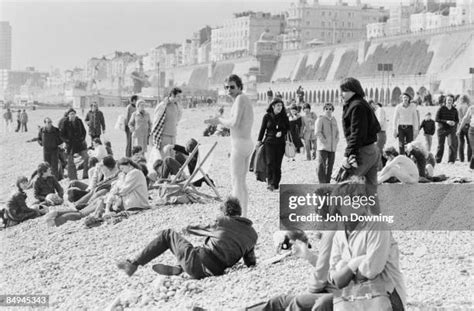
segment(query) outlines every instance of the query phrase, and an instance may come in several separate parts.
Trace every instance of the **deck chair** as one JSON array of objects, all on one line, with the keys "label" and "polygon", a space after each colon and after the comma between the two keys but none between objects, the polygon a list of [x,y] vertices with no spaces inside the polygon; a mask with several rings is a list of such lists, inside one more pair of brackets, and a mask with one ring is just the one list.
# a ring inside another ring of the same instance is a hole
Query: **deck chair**
[{"label": "deck chair", "polygon": [[[179,193],[187,193],[192,195],[195,197],[203,197],[220,201],[222,200],[218,191],[214,184],[209,178],[207,172],[211,170],[213,156],[213,152],[217,144],[217,141],[211,146],[198,144],[188,157],[178,172],[169,183],[166,183],[159,186],[162,195],[166,191],[168,196]],[[203,177],[207,183],[215,193],[215,196],[210,195],[197,190],[193,183]],[[198,160],[194,172],[187,178],[183,178],[188,171],[188,164],[199,149],[199,153]]]}]

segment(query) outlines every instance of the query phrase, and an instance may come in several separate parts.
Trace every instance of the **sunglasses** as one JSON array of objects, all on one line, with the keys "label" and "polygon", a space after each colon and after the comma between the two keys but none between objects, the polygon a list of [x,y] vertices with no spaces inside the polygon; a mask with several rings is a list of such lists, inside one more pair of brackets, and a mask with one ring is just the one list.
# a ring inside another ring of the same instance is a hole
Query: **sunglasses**
[{"label": "sunglasses", "polygon": [[333,109],[331,108],[326,108],[323,110],[328,111],[333,111]]},{"label": "sunglasses", "polygon": [[225,85],[224,87],[226,90],[231,89],[232,90],[236,89],[236,86],[232,85]]}]

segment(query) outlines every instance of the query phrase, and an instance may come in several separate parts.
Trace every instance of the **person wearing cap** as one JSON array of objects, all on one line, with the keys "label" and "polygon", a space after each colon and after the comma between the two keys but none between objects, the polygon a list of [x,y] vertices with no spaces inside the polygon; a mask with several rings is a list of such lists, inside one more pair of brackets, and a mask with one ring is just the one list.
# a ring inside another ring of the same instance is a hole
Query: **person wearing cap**
[{"label": "person wearing cap", "polygon": [[86,122],[89,128],[89,134],[91,138],[91,145],[93,140],[94,141],[95,138],[100,138],[100,136],[103,132],[105,135],[105,121],[103,113],[98,109],[98,105],[96,101],[92,102],[90,111],[87,114],[85,118],[85,122]]},{"label": "person wearing cap", "polygon": [[402,99],[402,103],[398,104],[395,109],[393,125],[394,131],[393,135],[396,139],[398,136],[399,144],[399,154],[405,154],[405,145],[413,140],[418,135],[419,127],[419,118],[415,104],[410,103],[411,99],[411,95],[407,93],[403,93],[401,97]]},{"label": "person wearing cap", "polygon": [[306,102],[303,106],[304,113],[302,117],[302,125],[301,134],[303,137],[306,153],[306,160],[310,161],[311,160],[316,158],[316,152],[317,146],[315,130],[315,125],[317,118],[317,113],[311,112],[311,105]]},{"label": "person wearing cap", "polygon": [[435,120],[438,124],[437,134],[438,136],[438,144],[437,151],[435,156],[437,164],[441,162],[443,157],[446,137],[448,141],[449,152],[448,157],[448,163],[454,163],[456,159],[458,144],[458,142],[456,134],[457,126],[459,123],[459,116],[457,110],[454,106],[454,97],[452,94],[448,94],[445,98],[445,105],[439,108],[436,114]]},{"label": "person wearing cap", "polygon": [[71,107],[67,112],[68,119],[63,120],[60,132],[61,139],[66,143],[66,152],[68,156],[67,164],[68,170],[68,176],[70,180],[77,180],[77,169],[74,162],[74,155],[79,154],[83,161],[83,179],[88,179],[88,157],[86,139],[86,131],[82,121],[79,117],[76,116],[76,111]]}]

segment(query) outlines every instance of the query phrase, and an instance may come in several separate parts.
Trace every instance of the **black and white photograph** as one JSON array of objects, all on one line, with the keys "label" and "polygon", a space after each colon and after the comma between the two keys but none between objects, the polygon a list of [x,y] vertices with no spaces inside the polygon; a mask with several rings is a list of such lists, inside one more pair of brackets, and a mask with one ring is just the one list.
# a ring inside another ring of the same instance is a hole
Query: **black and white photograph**
[{"label": "black and white photograph", "polygon": [[0,103],[3,119],[0,129],[0,310],[34,310],[333,311],[474,310],[474,221],[474,0],[0,0]]}]

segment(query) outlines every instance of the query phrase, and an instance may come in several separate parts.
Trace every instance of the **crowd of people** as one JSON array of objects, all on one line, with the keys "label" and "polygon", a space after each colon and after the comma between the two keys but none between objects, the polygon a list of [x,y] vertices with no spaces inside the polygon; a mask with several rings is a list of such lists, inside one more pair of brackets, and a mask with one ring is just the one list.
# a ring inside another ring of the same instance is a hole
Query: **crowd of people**
[{"label": "crowd of people", "polygon": [[[467,140],[467,158],[474,169],[471,147],[474,142],[474,110],[466,96],[447,95],[433,121],[428,113],[422,122],[415,102],[405,92],[393,116],[394,137],[398,138],[399,147],[385,146],[389,119],[382,105],[366,99],[362,86],[356,78],[346,78],[341,81],[342,119],[338,122],[334,116],[335,104],[323,103],[323,114],[318,116],[304,100],[302,88],[298,91],[298,103],[291,101],[287,106],[279,93],[271,96],[258,133],[256,147],[252,141],[251,131],[254,120],[254,107],[244,93],[242,80],[235,74],[225,79],[225,89],[233,101],[229,118],[224,118],[223,111],[206,121],[209,125],[229,128],[231,151],[230,158],[231,194],[220,206],[221,215],[209,226],[187,226],[180,232],[165,228],[136,256],[118,262],[117,267],[129,276],[168,250],[176,256],[177,265],[154,264],[152,270],[165,275],[178,275],[184,272],[197,279],[220,275],[242,259],[247,266],[257,265],[256,245],[258,234],[248,216],[249,196],[246,179],[252,152],[258,148],[262,161],[268,190],[273,191],[280,188],[283,158],[292,145],[296,154],[305,151],[307,161],[316,160],[317,177],[320,184],[331,184],[337,148],[342,133],[346,138],[346,145],[334,188],[320,187],[317,191],[318,195],[368,196],[377,194],[377,184],[389,181],[413,184],[425,179],[432,182],[434,166],[442,161],[446,137],[449,145],[448,163],[456,162],[457,136],[461,145]],[[36,139],[43,149],[44,163],[40,163],[30,179],[21,175],[16,182],[17,192],[11,197],[2,213],[4,224],[11,226],[32,218],[43,216],[51,226],[60,226],[69,221],[82,220],[89,227],[127,212],[138,212],[151,208],[150,189],[176,175],[186,163],[191,174],[196,170],[199,159],[198,141],[191,137],[185,145],[177,145],[178,124],[182,115],[180,102],[181,90],[174,87],[165,99],[156,106],[152,115],[145,110],[145,102],[134,95],[125,110],[122,127],[126,138],[125,157],[115,160],[110,142],[101,140],[106,128],[105,118],[95,101],[84,120],[88,130],[73,108],[68,109],[55,127],[51,119],[46,117]],[[314,268],[311,276],[309,292],[298,295],[285,294],[247,308],[251,310],[332,310],[336,304],[340,310],[352,310],[358,300],[349,300],[348,293],[359,293],[372,310],[403,310],[406,305],[406,291],[400,267],[397,243],[384,223],[365,222],[351,220],[320,234],[319,254],[310,250],[310,242],[298,235],[290,237],[291,253],[309,261]],[[316,211],[321,214],[344,215],[355,212],[361,215],[378,215],[384,208],[378,205],[353,209],[346,205],[326,205]],[[204,245],[196,247],[184,238],[187,233],[205,237]],[[435,157],[431,153],[431,136],[438,130],[438,148]],[[26,204],[27,195],[25,191],[32,187],[36,201],[31,207]],[[207,177],[192,183],[196,186],[215,182]],[[425,136],[425,145],[414,140],[421,129]],[[58,181],[66,176],[69,180],[65,190]],[[63,210],[51,208],[63,204],[66,199],[69,209]],[[147,152],[150,144],[159,156],[154,158]],[[77,170],[82,170],[82,180],[78,180]],[[86,143],[87,132],[92,145]],[[459,152],[460,162],[466,159]],[[337,129],[341,121],[342,132]]]}]

